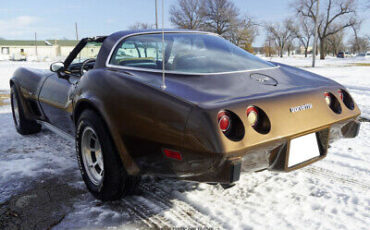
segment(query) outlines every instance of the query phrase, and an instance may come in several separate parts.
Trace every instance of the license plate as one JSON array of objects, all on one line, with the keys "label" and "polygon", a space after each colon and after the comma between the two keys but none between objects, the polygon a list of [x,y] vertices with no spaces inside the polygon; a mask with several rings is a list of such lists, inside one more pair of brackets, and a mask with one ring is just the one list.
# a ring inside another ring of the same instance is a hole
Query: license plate
[{"label": "license plate", "polygon": [[306,161],[314,158],[320,156],[320,152],[317,141],[315,132],[304,136],[293,139],[290,142],[290,149],[288,163],[288,167],[289,167],[302,163]]}]

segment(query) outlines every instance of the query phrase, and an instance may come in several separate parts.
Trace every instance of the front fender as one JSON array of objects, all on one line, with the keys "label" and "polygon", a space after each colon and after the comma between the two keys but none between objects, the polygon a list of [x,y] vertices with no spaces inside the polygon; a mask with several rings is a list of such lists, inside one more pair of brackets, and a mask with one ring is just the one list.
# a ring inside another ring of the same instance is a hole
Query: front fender
[{"label": "front fender", "polygon": [[38,99],[39,93],[46,79],[54,73],[47,70],[42,70],[26,68],[21,67],[16,70],[12,77],[9,84],[15,86],[19,96],[20,102],[24,111],[24,114],[26,118],[31,120],[42,119],[43,117],[40,111],[41,111],[38,105]]}]

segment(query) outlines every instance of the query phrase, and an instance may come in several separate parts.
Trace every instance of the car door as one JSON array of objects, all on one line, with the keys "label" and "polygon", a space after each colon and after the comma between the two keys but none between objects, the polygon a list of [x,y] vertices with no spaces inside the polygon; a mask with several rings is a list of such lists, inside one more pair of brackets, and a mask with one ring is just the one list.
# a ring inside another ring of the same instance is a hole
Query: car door
[{"label": "car door", "polygon": [[78,82],[78,78],[71,76],[61,77],[61,74],[55,73],[46,80],[43,86],[39,95],[39,101],[42,109],[46,117],[48,122],[56,127],[69,134],[74,136],[75,129],[72,117],[73,106],[72,103],[73,94],[73,90]]},{"label": "car door", "polygon": [[[71,52],[64,62],[64,66],[63,71],[55,73],[46,80],[41,89],[39,96],[39,102],[48,122],[56,127],[69,134],[74,135],[75,131],[75,128],[72,116],[73,114],[73,100],[75,89],[83,72],[84,65],[89,63],[85,61],[93,60],[92,65],[100,50],[102,43],[106,37],[102,36],[103,37],[86,38],[82,39]],[[84,66],[88,68],[88,65]]]}]

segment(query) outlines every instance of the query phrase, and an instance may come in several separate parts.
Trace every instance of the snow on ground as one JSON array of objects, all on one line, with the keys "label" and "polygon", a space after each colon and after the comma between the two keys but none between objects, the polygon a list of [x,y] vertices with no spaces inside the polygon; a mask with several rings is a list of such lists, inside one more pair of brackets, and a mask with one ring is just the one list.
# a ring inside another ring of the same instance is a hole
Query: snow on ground
[{"label": "snow on ground", "polygon": [[33,62],[13,61],[0,61],[0,90],[9,90],[9,81],[16,69],[20,67],[24,67],[26,66],[30,68],[50,69],[49,68],[49,67],[51,63],[49,62]]},{"label": "snow on ground", "polygon": [[[0,107],[0,217],[2,203],[23,192],[32,189],[33,185],[49,180],[65,180],[65,185],[77,188],[82,191],[75,195],[71,208],[62,220],[52,229],[127,229],[134,228],[145,229],[149,227],[212,227],[216,229],[369,229],[370,221],[370,122],[363,122],[359,136],[354,139],[344,139],[334,143],[325,159],[305,168],[289,173],[262,172],[242,175],[239,184],[229,189],[225,190],[218,186],[158,178],[145,177],[138,190],[138,195],[129,197],[116,202],[103,203],[94,199],[86,190],[79,174],[73,144],[64,140],[47,130],[43,130],[39,134],[28,136],[20,136],[14,129],[9,105]],[[294,58],[274,58],[273,61],[299,66],[311,71],[331,78],[346,86],[360,107],[364,117],[370,118],[370,105],[367,101],[370,97],[370,66],[356,66],[357,60],[330,59],[318,62],[318,68],[307,68],[310,64],[310,59]],[[48,63],[22,63],[0,62],[0,89],[8,90],[7,85],[13,70],[18,66],[48,67]],[[361,61],[366,64],[370,61]]]}]

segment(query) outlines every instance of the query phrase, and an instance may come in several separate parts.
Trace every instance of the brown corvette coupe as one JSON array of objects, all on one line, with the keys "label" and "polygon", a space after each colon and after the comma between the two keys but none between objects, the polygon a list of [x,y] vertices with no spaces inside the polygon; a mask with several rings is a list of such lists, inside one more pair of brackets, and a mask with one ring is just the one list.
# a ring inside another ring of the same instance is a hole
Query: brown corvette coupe
[{"label": "brown corvette coupe", "polygon": [[328,79],[290,66],[263,61],[214,34],[194,31],[154,31],[121,31],[108,36],[82,39],[64,62],[55,63],[47,70],[19,68],[10,82],[13,114],[16,129],[21,135],[39,132],[42,125],[76,142],[76,150],[83,179],[94,196],[103,200],[114,200],[132,192],[143,174],[158,175],[202,182],[219,183],[225,186],[231,185],[238,180],[241,172],[253,172],[262,170],[291,171],[325,158],[330,143],[339,138],[357,136],[360,126],[357,118],[361,112],[344,86]]}]

